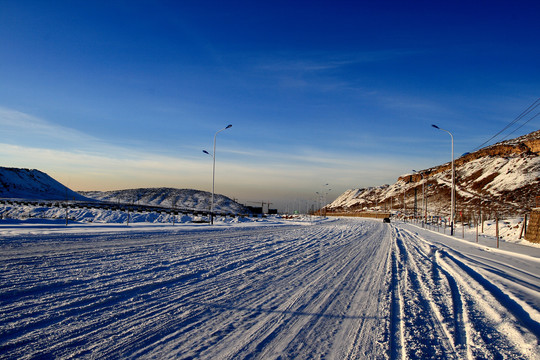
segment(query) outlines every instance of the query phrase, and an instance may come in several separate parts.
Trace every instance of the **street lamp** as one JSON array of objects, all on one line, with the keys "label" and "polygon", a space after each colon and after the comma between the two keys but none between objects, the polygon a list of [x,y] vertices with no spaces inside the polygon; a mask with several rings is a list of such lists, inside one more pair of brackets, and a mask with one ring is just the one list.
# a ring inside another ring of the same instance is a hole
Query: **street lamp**
[{"label": "street lamp", "polygon": [[432,124],[432,127],[447,132],[451,137],[451,150],[452,166],[451,164],[452,170],[452,179],[451,200],[451,235],[453,235],[454,227],[454,220],[455,198],[455,178],[454,157],[454,141],[452,133],[449,131]]},{"label": "street lamp", "polygon": [[321,193],[322,202],[323,202],[321,210],[321,215],[324,208],[324,217],[326,217],[327,211],[326,207],[327,203],[327,196],[332,189],[328,188],[329,184],[327,183],[323,185],[324,192]]},{"label": "street lamp", "polygon": [[417,171],[413,169],[412,171],[417,174],[421,175],[422,181],[422,197],[423,195],[422,201],[423,199],[422,203],[424,212],[424,223],[427,222],[427,203],[425,197],[425,186],[424,177],[423,173]]},{"label": "street lamp", "polygon": [[216,146],[216,140],[217,134],[223,131],[232,127],[231,123],[229,125],[215,133],[213,145],[213,152],[211,155],[208,151],[204,150],[203,151],[203,152],[213,157],[213,165],[212,186],[212,193],[211,202],[210,219],[212,226],[213,224],[214,210],[214,200],[215,178],[215,168]]},{"label": "street lamp", "polygon": [[316,191],[317,197],[317,207],[319,207],[319,215],[322,216],[322,211],[323,195],[321,193],[317,192]]}]

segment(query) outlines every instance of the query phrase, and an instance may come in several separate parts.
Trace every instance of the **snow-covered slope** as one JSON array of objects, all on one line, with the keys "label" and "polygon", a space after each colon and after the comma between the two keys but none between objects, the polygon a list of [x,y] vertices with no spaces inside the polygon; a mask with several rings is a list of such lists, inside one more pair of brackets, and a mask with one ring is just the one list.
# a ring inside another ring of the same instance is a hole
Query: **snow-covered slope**
[{"label": "snow-covered slope", "polygon": [[[210,210],[211,196],[209,192],[190,189],[158,188],[145,188],[109,191],[75,192],[43,172],[34,169],[12,168],[0,167],[0,198],[32,200],[53,200],[104,201],[118,203],[171,207],[194,210]],[[223,195],[215,194],[214,201],[214,208],[216,212],[249,214],[251,212],[242,205]]]},{"label": "snow-covered slope", "polygon": [[[456,210],[469,213],[481,209],[485,212],[498,212],[504,214],[516,214],[525,212],[536,205],[535,198],[540,195],[540,130],[524,136],[493,145],[463,156],[455,160],[456,172]],[[445,215],[449,212],[451,181],[451,164],[447,163],[439,166],[423,170],[418,174],[403,174],[394,184],[368,188],[348,190],[327,207],[331,211],[356,211],[368,209],[405,209],[410,212],[414,207],[416,193],[417,208],[421,209],[423,185],[425,190],[429,213]]]},{"label": "snow-covered slope", "polygon": [[24,199],[45,200],[88,200],[83,196],[71,190],[48,175],[38,170],[32,169],[27,169],[0,167],[0,198]]},{"label": "snow-covered slope", "polygon": [[[211,198],[211,193],[204,191],[189,189],[163,188],[146,188],[130,189],[110,191],[98,191],[80,192],[90,198],[102,201],[157,206],[172,208],[173,207],[185,209],[204,210],[210,210]],[[214,209],[219,212],[240,213],[250,213],[244,206],[221,194],[215,194],[214,199]]]}]

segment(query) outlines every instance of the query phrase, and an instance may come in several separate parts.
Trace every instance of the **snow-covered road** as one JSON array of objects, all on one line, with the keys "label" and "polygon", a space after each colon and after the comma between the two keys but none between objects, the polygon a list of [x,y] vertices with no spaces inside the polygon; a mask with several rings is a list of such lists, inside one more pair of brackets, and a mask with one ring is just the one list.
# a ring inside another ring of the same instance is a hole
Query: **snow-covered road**
[{"label": "snow-covered road", "polygon": [[492,249],[429,232],[406,224],[388,224],[368,219],[336,219],[314,224],[158,228],[153,231],[111,231],[31,232],[21,233],[5,230],[0,240],[0,358],[13,359],[47,358],[260,359],[385,359],[484,359],[489,358],[540,359],[540,248],[531,248],[530,255]]}]

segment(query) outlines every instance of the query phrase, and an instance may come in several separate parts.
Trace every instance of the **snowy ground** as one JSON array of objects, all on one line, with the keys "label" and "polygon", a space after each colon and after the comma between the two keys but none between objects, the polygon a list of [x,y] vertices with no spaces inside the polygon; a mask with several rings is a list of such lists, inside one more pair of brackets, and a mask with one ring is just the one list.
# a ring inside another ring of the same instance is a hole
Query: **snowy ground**
[{"label": "snowy ground", "polygon": [[505,242],[497,250],[492,238],[482,237],[478,243],[433,232],[411,224],[384,224],[379,220],[353,218],[318,221],[271,221],[220,223],[216,226],[201,225],[139,224],[129,227],[119,224],[82,224],[66,227],[59,223],[29,224],[0,223],[0,358],[13,359],[49,358],[232,359],[433,359],[540,359],[540,248]]}]

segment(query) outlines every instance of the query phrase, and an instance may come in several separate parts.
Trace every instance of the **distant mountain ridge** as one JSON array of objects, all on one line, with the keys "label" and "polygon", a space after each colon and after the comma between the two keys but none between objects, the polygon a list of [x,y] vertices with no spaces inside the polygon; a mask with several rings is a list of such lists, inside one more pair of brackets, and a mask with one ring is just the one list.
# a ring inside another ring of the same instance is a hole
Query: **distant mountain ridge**
[{"label": "distant mountain ridge", "polygon": [[[526,212],[536,205],[536,197],[540,195],[540,130],[483,148],[455,159],[456,175],[456,205],[457,211],[473,212],[482,209],[487,212],[497,212],[503,214],[514,214]],[[416,208],[420,212],[422,200],[422,185],[424,185],[429,212],[448,216],[451,191],[451,161],[413,174],[405,174],[399,177],[395,184],[359,189],[351,189],[346,191],[326,208],[331,211],[358,211],[372,209],[383,209],[404,210],[410,213],[415,209],[415,192],[416,194]]]}]

